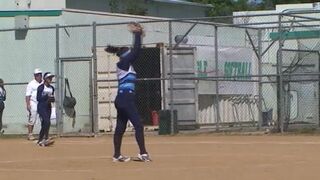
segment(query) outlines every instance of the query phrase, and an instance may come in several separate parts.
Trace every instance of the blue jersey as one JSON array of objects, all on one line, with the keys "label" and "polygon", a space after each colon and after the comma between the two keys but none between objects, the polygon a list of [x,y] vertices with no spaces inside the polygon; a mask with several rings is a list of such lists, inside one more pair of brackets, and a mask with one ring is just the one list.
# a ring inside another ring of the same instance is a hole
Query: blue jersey
[{"label": "blue jersey", "polygon": [[6,100],[6,90],[4,88],[0,87],[0,102],[2,102]]},{"label": "blue jersey", "polygon": [[128,70],[123,70],[119,68],[117,68],[117,72],[118,80],[119,85],[118,90],[130,90],[134,91],[135,89],[136,72],[135,72],[134,68],[130,65]]},{"label": "blue jersey", "polygon": [[135,89],[135,83],[137,76],[132,64],[137,58],[141,48],[141,33],[135,33],[134,47],[121,55],[120,56],[120,60],[117,64],[117,74],[119,86],[118,89],[119,91],[124,90],[129,90],[134,91]]},{"label": "blue jersey", "polygon": [[0,87],[0,101],[5,101],[6,99],[6,92],[4,88]]},{"label": "blue jersey", "polygon": [[48,86],[48,87],[43,84],[42,84],[38,86],[37,92],[37,96],[38,106],[37,104],[38,112],[40,111],[38,110],[51,110],[51,103],[48,102],[49,96],[54,96],[54,87],[51,85]]}]

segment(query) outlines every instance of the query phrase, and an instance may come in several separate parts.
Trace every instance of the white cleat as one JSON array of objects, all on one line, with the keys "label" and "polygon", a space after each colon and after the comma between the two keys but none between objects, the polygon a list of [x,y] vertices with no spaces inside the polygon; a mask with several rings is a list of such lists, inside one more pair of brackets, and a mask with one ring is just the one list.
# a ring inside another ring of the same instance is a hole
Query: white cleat
[{"label": "white cleat", "polygon": [[144,162],[151,162],[152,161],[149,155],[147,154],[138,154],[138,160]]},{"label": "white cleat", "polygon": [[129,157],[128,157],[120,155],[120,156],[116,158],[114,156],[113,158],[113,162],[128,162],[132,159]]}]

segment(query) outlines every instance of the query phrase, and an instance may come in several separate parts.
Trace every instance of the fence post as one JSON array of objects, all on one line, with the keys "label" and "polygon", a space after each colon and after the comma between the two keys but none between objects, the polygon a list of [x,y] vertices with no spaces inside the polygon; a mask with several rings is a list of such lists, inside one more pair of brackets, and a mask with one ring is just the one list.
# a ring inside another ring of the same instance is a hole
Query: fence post
[{"label": "fence post", "polygon": [[220,121],[221,120],[220,117],[219,99],[219,81],[217,77],[219,76],[219,67],[218,46],[218,27],[216,26],[214,26],[215,32],[214,30],[215,36],[215,46],[214,44],[215,52],[215,68],[216,84],[215,88],[216,88],[215,98],[216,116],[216,121],[217,119],[216,126],[216,131],[219,131]]},{"label": "fence post", "polygon": [[260,28],[258,31],[258,64],[258,75],[259,75],[258,79],[259,83],[258,88],[258,94],[259,98],[258,103],[258,111],[259,109],[258,116],[258,130],[261,130],[262,126],[262,98],[263,100],[262,91],[262,31]]},{"label": "fence post", "polygon": [[170,82],[170,99],[169,103],[170,105],[170,109],[171,131],[171,135],[175,134],[174,133],[174,126],[175,122],[174,115],[174,110],[173,93],[173,64],[172,55],[173,51],[172,36],[172,21],[169,21],[169,60],[170,68],[169,66],[170,72],[170,78],[169,76]]},{"label": "fence post", "polygon": [[92,128],[92,133],[96,134],[97,133],[99,128],[98,125],[98,108],[97,104],[98,104],[97,85],[97,62],[96,39],[96,22],[93,22],[92,26],[93,28],[93,34],[92,54],[92,58],[91,67],[93,63],[93,67],[91,68],[90,68],[92,72],[91,71],[90,75],[92,79],[90,83],[90,87],[92,87],[90,91],[91,99],[90,97],[91,104],[91,108]]},{"label": "fence post", "polygon": [[279,129],[282,134],[284,131],[284,124],[283,107],[284,106],[283,99],[283,85],[282,66],[282,53],[283,43],[283,39],[282,20],[282,16],[280,13],[279,18],[279,41],[279,47],[277,55],[277,106],[278,124],[278,131]]},{"label": "fence post", "polygon": [[56,24],[56,56],[55,67],[56,81],[56,85],[55,89],[56,95],[57,98],[55,103],[56,113],[56,117],[57,135],[60,136],[62,135],[63,129],[62,110],[63,112],[62,105],[62,96],[61,92],[62,86],[62,80],[60,63],[60,47],[59,43],[60,43],[59,33],[60,27],[59,29],[59,24]]},{"label": "fence post", "polygon": [[[320,100],[319,96],[320,90],[319,92],[320,86],[320,73],[318,76],[318,93],[317,91],[318,95],[318,128],[320,128],[320,108],[319,110],[320,104]],[[318,59],[319,73],[320,71],[320,53],[318,50],[317,52]]]}]

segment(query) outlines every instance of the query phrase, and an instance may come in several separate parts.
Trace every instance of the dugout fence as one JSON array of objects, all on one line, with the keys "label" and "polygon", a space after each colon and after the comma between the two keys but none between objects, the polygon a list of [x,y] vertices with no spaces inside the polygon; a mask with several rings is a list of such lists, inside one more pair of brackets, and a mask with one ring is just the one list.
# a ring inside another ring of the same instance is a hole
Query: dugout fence
[{"label": "dugout fence", "polygon": [[[0,64],[2,74],[8,94],[3,121],[6,133],[21,134],[26,132],[26,119],[24,93],[27,82],[32,79],[32,70],[37,67],[56,74],[55,82],[56,94],[55,113],[52,117],[53,121],[52,132],[62,135],[89,135],[101,132],[111,132],[115,129],[116,111],[113,105],[117,90],[117,82],[115,69],[117,58],[103,50],[107,45],[128,46],[132,45],[132,36],[126,27],[129,22],[138,21],[143,25],[146,31],[142,52],[134,66],[138,73],[137,90],[137,106],[143,123],[150,129],[157,129],[159,120],[158,111],[169,110],[171,114],[171,129],[177,124],[179,130],[199,131],[203,130],[218,131],[234,131],[271,130],[282,132],[309,127],[316,130],[319,126],[319,50],[318,11],[309,12],[229,16],[225,17],[182,19],[144,19],[132,16],[118,17],[103,15],[81,14],[66,10],[60,18],[67,19],[72,15],[80,19],[86,17],[90,23],[71,25],[58,24],[44,27],[31,27],[23,29],[0,29],[0,38],[6,43],[0,51],[4,60]],[[69,79],[71,88],[77,101],[75,122],[68,116],[63,106],[65,78]],[[114,22],[101,23],[110,19]],[[99,22],[92,20],[93,15]],[[178,113],[174,119],[174,111]],[[132,129],[128,123],[128,130]]]}]

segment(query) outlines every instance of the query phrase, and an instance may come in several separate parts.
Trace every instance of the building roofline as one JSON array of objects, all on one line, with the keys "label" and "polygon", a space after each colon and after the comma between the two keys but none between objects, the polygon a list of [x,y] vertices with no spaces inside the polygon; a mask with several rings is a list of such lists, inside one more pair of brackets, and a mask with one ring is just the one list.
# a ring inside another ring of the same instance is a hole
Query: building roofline
[{"label": "building roofline", "polygon": [[207,8],[213,8],[213,5],[209,4],[206,4],[191,2],[179,0],[151,0],[151,1],[164,3],[177,4],[184,5],[195,6]]},{"label": "building roofline", "polygon": [[66,9],[61,9],[66,12],[81,13],[96,15],[112,16],[119,17],[136,18],[148,20],[170,20],[170,18],[155,17],[151,16],[132,15],[128,14],[115,13],[105,12],[98,11],[82,10],[76,9],[64,8]]}]

